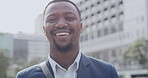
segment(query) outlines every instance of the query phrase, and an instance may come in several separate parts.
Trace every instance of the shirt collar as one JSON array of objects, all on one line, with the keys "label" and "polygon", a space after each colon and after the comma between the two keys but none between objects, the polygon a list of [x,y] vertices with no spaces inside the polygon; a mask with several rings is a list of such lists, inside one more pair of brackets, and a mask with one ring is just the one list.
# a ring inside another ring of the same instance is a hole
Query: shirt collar
[{"label": "shirt collar", "polygon": [[[49,55],[48,58],[48,59],[51,66],[54,72],[56,72],[56,66],[62,67],[58,64],[58,63],[53,60]],[[79,66],[79,64],[81,56],[81,52],[79,52],[74,62],[72,62],[74,63],[70,65],[70,66],[76,63],[76,70],[78,70]]]},{"label": "shirt collar", "polygon": [[75,62],[77,67],[76,68],[77,71],[79,67],[79,64],[81,56],[81,52],[79,52],[74,62],[74,64]]}]

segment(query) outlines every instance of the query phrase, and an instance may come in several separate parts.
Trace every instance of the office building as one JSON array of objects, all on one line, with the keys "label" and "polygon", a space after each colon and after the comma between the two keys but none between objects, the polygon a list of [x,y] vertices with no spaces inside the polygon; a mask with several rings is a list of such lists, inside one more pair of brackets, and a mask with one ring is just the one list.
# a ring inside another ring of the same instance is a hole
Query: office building
[{"label": "office building", "polygon": [[44,36],[30,35],[25,34],[21,33],[17,33],[19,34],[15,34],[14,37],[14,51],[15,59],[17,60],[19,58],[24,60],[22,61],[26,61],[28,63],[34,60],[42,60],[46,59],[48,55],[47,55],[49,52],[49,44],[47,40]]},{"label": "office building", "polygon": [[[82,14],[81,14],[83,25],[83,31],[81,34],[81,48],[82,52],[86,54],[94,57],[100,59],[107,61],[113,64],[114,64],[117,69],[117,70],[132,69],[140,69],[141,67],[140,65],[135,62],[124,63],[124,56],[123,56],[125,52],[131,43],[138,39],[143,38],[147,40],[148,38],[148,19],[147,21],[148,15],[148,1],[146,0],[77,0],[76,3],[80,9]],[[131,74],[124,76],[125,72],[124,74],[122,70],[122,75],[119,70],[119,74],[123,76],[120,77],[125,78],[130,78]],[[146,70],[142,70],[144,71],[143,74],[146,74]],[[129,72],[133,72],[132,74],[134,75],[134,72],[132,71]]]},{"label": "office building", "polygon": [[43,33],[43,14],[40,14],[40,16],[39,14],[35,20],[35,33],[33,34],[37,35],[41,35],[42,37]]},{"label": "office building", "polygon": [[5,53],[4,53],[7,57],[12,58],[13,58],[13,35],[8,33],[0,33],[0,49],[5,51]]}]

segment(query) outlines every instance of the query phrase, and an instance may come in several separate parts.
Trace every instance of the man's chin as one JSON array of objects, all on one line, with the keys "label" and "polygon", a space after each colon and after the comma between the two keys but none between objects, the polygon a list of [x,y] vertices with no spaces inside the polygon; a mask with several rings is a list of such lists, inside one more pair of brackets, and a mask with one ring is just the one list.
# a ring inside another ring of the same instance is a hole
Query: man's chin
[{"label": "man's chin", "polygon": [[72,47],[72,43],[70,43],[66,45],[61,45],[55,44],[55,45],[58,51],[59,50],[61,52],[67,52],[71,51]]}]

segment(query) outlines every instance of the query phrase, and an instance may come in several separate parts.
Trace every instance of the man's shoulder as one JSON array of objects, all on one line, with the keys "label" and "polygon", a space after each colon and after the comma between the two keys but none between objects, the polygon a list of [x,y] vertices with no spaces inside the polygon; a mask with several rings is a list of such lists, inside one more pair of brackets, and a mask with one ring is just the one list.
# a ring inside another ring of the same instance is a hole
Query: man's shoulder
[{"label": "man's shoulder", "polygon": [[89,60],[94,63],[97,64],[105,66],[103,65],[108,66],[113,65],[111,63],[98,59],[91,57],[88,56]]},{"label": "man's shoulder", "polygon": [[[110,73],[115,74],[117,75],[115,67],[110,63],[102,60],[91,57],[86,57],[89,59],[90,63],[90,67],[93,71],[93,68],[95,72],[96,71],[103,73],[102,74],[106,73]],[[118,78],[117,76],[116,78]]]},{"label": "man's shoulder", "polygon": [[38,65],[40,64],[35,64],[37,65],[34,65],[24,69],[17,73],[17,74],[16,78],[45,78],[42,71],[40,66]]},{"label": "man's shoulder", "polygon": [[88,72],[91,74],[92,78],[100,77],[101,78],[118,78],[118,77],[115,67],[110,63],[106,62],[102,60],[87,56],[83,55],[81,61],[81,68],[82,66],[82,69],[85,64],[86,66],[91,72]]},{"label": "man's shoulder", "polygon": [[88,56],[86,56],[87,61],[88,59],[89,65],[92,67],[90,68],[103,70],[108,70],[113,68],[114,70],[114,67],[111,63],[98,59]]},{"label": "man's shoulder", "polygon": [[92,57],[83,55],[82,57],[85,62],[90,62],[88,63],[93,64],[103,66],[111,66],[113,65],[105,61]]}]

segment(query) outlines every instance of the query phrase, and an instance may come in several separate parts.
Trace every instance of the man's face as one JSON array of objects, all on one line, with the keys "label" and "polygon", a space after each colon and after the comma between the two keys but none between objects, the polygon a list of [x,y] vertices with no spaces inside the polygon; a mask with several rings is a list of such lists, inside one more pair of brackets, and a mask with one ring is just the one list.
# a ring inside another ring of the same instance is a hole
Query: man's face
[{"label": "man's face", "polygon": [[44,17],[44,20],[45,26],[43,27],[47,37],[50,42],[50,45],[51,47],[64,52],[69,51],[71,50],[73,46],[78,46],[79,42],[79,40],[80,34],[82,30],[82,26],[78,11],[77,11],[76,7],[75,7],[71,4],[67,2],[58,2],[50,4],[46,10]]}]

